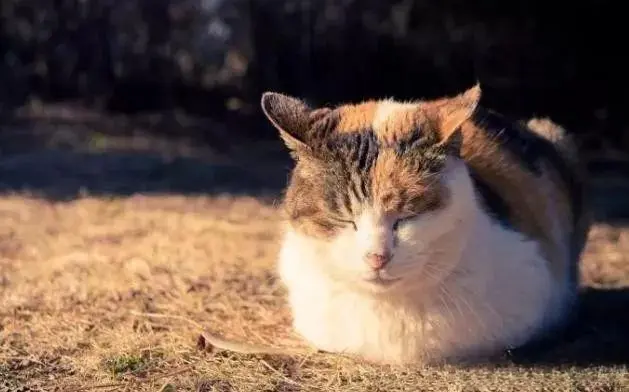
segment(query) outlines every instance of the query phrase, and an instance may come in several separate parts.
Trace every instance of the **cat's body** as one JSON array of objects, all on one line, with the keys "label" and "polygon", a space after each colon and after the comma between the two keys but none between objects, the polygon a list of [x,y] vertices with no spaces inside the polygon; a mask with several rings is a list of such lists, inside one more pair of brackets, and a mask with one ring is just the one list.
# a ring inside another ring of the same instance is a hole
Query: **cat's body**
[{"label": "cat's body", "polygon": [[583,185],[574,147],[561,128],[546,120],[535,120],[526,125],[510,123],[502,117],[479,107],[480,89],[476,87],[457,97],[403,104],[390,100],[312,110],[299,100],[276,94],[266,94],[261,104],[297,160],[284,201],[287,225],[279,259],[279,273],[287,288],[296,331],[319,350],[353,354],[375,361],[392,363],[456,361],[471,360],[524,344],[549,328],[561,325],[574,303],[577,289],[577,264],[590,223],[583,207]]}]

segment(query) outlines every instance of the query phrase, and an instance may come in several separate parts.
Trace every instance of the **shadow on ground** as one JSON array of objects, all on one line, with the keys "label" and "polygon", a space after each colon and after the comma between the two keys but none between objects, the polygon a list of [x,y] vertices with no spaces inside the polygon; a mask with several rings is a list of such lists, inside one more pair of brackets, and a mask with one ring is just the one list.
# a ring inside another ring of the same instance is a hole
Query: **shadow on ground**
[{"label": "shadow on ground", "polygon": [[629,365],[629,298],[629,289],[625,288],[617,289],[600,289],[588,288],[582,292],[580,307],[573,322],[563,331],[559,333],[559,338],[555,335],[544,340],[513,351],[509,354],[509,359],[514,363],[527,366],[546,366],[550,367],[567,366],[588,367],[592,366]]},{"label": "shadow on ground", "polygon": [[[271,126],[263,121],[233,115],[229,121],[193,118],[174,113],[149,114],[134,116],[113,116],[68,106],[49,106],[6,116],[0,122],[0,193],[27,192],[32,195],[52,200],[69,200],[86,194],[96,196],[128,196],[136,193],[153,194],[209,195],[224,194],[277,197],[285,185],[292,162],[279,139],[251,138],[251,127],[260,128],[260,134],[269,134],[261,128]],[[629,157],[611,160],[599,157],[588,162],[594,177],[592,199],[597,220],[608,222],[629,218]]]},{"label": "shadow on ground", "polygon": [[11,119],[4,121],[0,130],[0,193],[25,193],[55,201],[70,200],[84,195],[101,196],[127,196],[138,193],[147,194],[215,195],[220,194],[247,195],[261,197],[278,195],[285,184],[291,161],[283,146],[275,140],[254,142],[228,130],[236,125],[216,123],[207,120],[200,123],[191,119],[169,116],[129,119],[104,118],[94,114],[74,115],[67,119],[68,113],[52,112],[35,119]]},{"label": "shadow on ground", "polygon": [[277,175],[264,177],[254,170],[250,170],[244,165],[208,162],[201,159],[182,157],[165,158],[157,154],[132,152],[89,153],[69,151],[55,151],[51,150],[0,159],[0,192],[6,193],[23,192],[55,201],[70,200],[84,195],[97,196],[129,196],[137,193],[155,194],[214,195],[220,194],[247,195],[263,197],[278,195],[286,177],[277,169]]}]

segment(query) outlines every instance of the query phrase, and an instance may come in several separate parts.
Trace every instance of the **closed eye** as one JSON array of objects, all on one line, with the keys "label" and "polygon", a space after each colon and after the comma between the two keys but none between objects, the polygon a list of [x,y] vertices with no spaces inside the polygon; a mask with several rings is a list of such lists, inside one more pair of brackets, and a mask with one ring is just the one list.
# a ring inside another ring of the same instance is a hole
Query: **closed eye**
[{"label": "closed eye", "polygon": [[399,226],[404,223],[413,219],[417,217],[417,215],[410,215],[405,217],[397,219],[394,223],[393,228],[394,230],[398,230]]},{"label": "closed eye", "polygon": [[348,220],[344,220],[338,219],[337,222],[341,223],[341,224],[353,227],[353,228],[356,232],[357,228],[356,224],[354,221]]}]

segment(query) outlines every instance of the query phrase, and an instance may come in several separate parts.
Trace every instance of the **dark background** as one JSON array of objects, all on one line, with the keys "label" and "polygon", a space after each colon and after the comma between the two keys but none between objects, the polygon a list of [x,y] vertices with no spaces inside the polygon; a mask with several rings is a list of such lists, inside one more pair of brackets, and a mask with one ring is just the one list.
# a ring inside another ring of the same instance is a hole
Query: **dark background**
[{"label": "dark background", "polygon": [[[69,151],[88,144],[86,159],[95,159],[94,146],[103,145],[112,136],[143,137],[144,154],[153,139],[171,156],[184,156],[174,146],[185,142],[189,151],[201,148],[225,155],[236,154],[238,147],[259,145],[277,139],[274,131],[264,120],[258,106],[262,91],[275,90],[304,97],[315,103],[334,103],[374,97],[427,98],[459,92],[479,80],[484,90],[483,104],[517,117],[548,115],[577,135],[592,170],[628,177],[626,154],[629,150],[629,132],[625,116],[629,64],[622,2],[605,1],[561,2],[557,1],[349,0],[102,0],[80,1],[56,0],[2,0],[1,5],[0,48],[0,103],[2,110],[0,153],[5,157],[29,154],[28,175],[4,168],[0,174],[3,188],[41,188],[42,180],[58,174],[44,172],[60,159],[46,155],[58,150]],[[152,175],[176,178],[181,189],[211,190],[213,185],[200,186],[205,177],[195,178],[187,188],[178,172]],[[116,139],[117,150],[138,153],[137,145]],[[90,172],[109,173],[110,163],[103,163]],[[61,165],[60,172],[83,164],[72,161]],[[177,165],[193,171],[196,160]],[[114,170],[112,181],[126,172],[124,168]],[[34,152],[47,157],[45,163],[35,160]],[[257,159],[272,160],[269,154]]]}]

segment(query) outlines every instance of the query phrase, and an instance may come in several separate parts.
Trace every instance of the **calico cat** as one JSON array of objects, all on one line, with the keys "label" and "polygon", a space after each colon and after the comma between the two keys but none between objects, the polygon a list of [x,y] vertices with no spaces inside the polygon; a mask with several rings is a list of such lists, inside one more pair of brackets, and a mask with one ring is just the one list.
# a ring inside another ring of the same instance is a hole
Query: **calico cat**
[{"label": "calico cat", "polygon": [[479,105],[482,89],[477,85],[457,95],[440,99],[409,102],[374,100],[331,107],[311,107],[300,99],[273,92],[264,93],[261,103],[264,113],[277,130],[295,162],[282,204],[287,223],[279,256],[279,274],[288,291],[295,330],[313,346],[323,351],[353,354],[367,360],[388,363],[418,363],[459,362],[488,357],[506,349],[517,347],[564,323],[576,301],[578,263],[590,225],[585,203],[584,178],[574,144],[561,127],[546,119],[533,119],[526,124],[512,121]]}]

